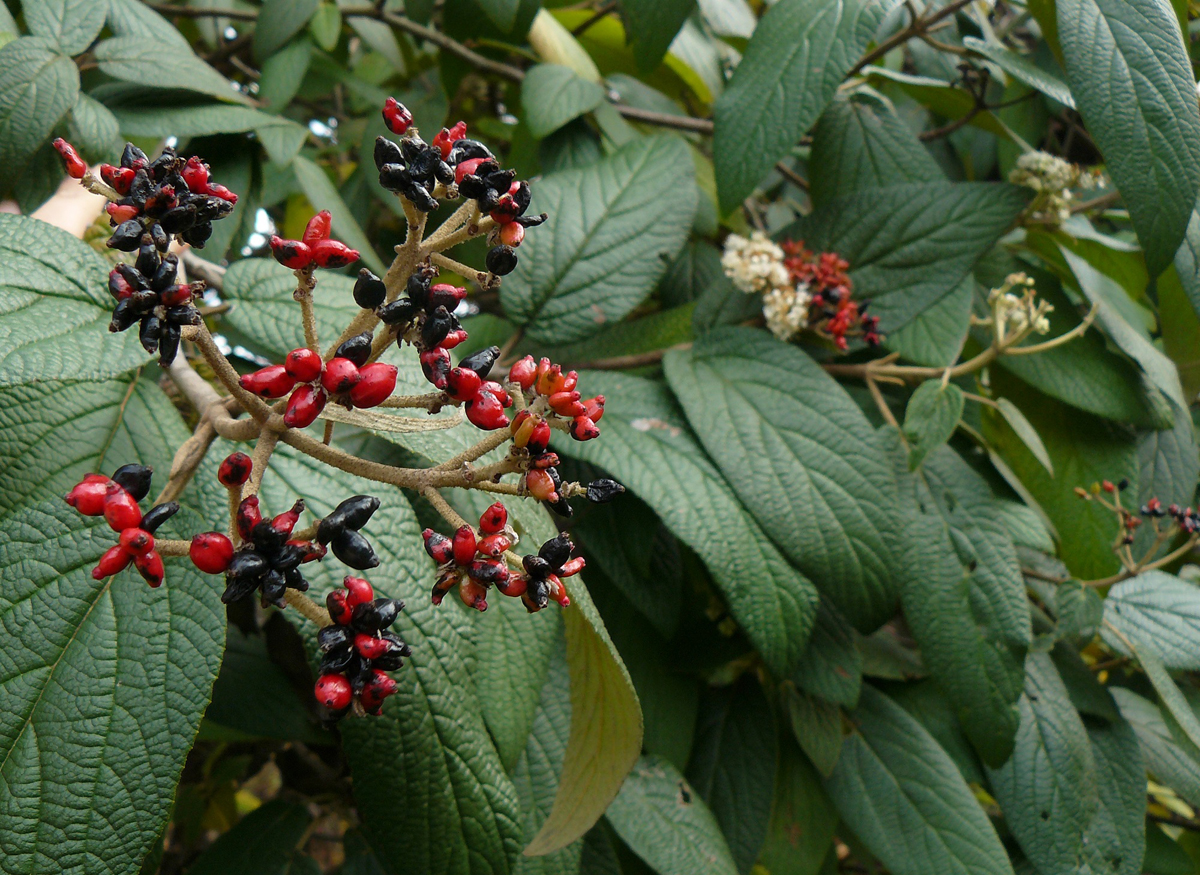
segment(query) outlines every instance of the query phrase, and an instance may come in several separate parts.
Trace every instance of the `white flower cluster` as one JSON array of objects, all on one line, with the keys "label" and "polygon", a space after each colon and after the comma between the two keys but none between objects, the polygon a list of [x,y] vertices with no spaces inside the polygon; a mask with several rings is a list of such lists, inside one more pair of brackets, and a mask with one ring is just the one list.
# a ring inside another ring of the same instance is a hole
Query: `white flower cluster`
[{"label": "white flower cluster", "polygon": [[1070,217],[1073,198],[1072,189],[1091,189],[1096,187],[1102,177],[1097,173],[1083,170],[1078,166],[1044,151],[1036,151],[1021,155],[1009,175],[1010,182],[1033,189],[1038,195],[1030,206],[1029,215],[1035,221],[1057,225],[1063,223]]},{"label": "white flower cluster", "polygon": [[794,286],[783,263],[785,253],[761,231],[754,231],[749,238],[734,234],[729,235],[725,242],[721,263],[725,273],[739,290],[748,294],[759,293],[763,294],[763,312],[769,329],[780,339],[789,340],[807,325],[811,296],[807,285]]},{"label": "white flower cluster", "polygon": [[[1030,328],[1033,332],[1044,335],[1050,331],[1050,325],[1046,314],[1053,310],[1052,304],[1037,301],[1033,287],[1034,281],[1023,273],[1016,273],[1008,276],[1003,285],[990,291],[988,301],[993,313],[993,323],[998,338],[1002,338],[1023,332]],[[1010,290],[1019,287],[1025,289],[1022,295],[1013,294]]]}]

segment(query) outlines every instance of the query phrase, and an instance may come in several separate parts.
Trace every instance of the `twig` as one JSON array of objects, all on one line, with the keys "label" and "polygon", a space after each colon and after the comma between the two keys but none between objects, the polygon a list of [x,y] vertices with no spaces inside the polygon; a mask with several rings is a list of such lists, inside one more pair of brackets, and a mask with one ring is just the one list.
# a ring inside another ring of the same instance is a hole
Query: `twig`
[{"label": "twig", "polygon": [[870,64],[883,57],[896,47],[925,32],[934,24],[954,14],[974,1],[972,0],[954,0],[950,4],[929,15],[915,18],[908,26],[887,39],[875,49],[867,53],[849,72],[848,76],[853,76]]},{"label": "twig", "polygon": [[572,36],[579,37],[595,24],[617,8],[617,4],[616,0],[609,0],[599,7],[593,15],[571,30]]}]

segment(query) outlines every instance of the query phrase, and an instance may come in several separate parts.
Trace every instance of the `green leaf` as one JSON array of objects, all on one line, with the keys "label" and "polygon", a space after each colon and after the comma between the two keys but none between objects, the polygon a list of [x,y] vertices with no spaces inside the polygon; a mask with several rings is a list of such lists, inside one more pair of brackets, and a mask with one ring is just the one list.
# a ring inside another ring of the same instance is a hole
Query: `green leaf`
[{"label": "green leaf", "polygon": [[108,0],[108,23],[115,36],[135,36],[165,44],[173,44],[181,50],[190,49],[189,41],[170,22],[139,0]]},{"label": "green leaf", "polygon": [[313,46],[312,41],[304,36],[292,41],[262,62],[257,97],[263,101],[267,110],[273,112],[282,112],[299,90],[311,63]]},{"label": "green leaf", "polygon": [[969,277],[906,324],[884,337],[884,345],[889,349],[900,353],[902,357],[921,365],[943,368],[952,366],[959,358],[969,330],[971,309],[976,289],[974,277]]},{"label": "green leaf", "polygon": [[934,379],[921,383],[909,399],[906,409],[903,430],[909,445],[908,465],[910,471],[917,468],[930,451],[945,444],[953,434],[962,415],[964,403],[963,391],[953,383],[942,384]]},{"label": "green leaf", "polygon": [[341,35],[342,17],[337,5],[331,2],[322,2],[308,23],[308,30],[319,47],[328,52],[334,51]]},{"label": "green leaf", "polygon": [[[221,320],[272,358],[279,361],[291,350],[304,345],[303,329],[299,317],[299,306],[291,296],[297,284],[294,273],[269,257],[235,261],[226,272],[221,296],[233,305]],[[352,296],[353,280],[337,274],[324,273],[318,277],[314,303],[319,337],[326,343],[331,342],[360,311]]]},{"label": "green leaf", "polygon": [[814,130],[809,164],[822,170],[810,177],[810,195],[815,206],[855,192],[906,183],[935,182],[944,180],[944,175],[929,151],[921,144],[912,130],[897,115],[890,102],[870,90],[864,89],[850,95],[835,97],[822,114]]},{"label": "green leaf", "polygon": [[643,74],[650,73],[659,65],[675,37],[696,6],[696,0],[621,0],[620,7],[626,34],[639,70]]},{"label": "green leaf", "polygon": [[964,48],[977,53],[990,60],[1015,79],[1039,91],[1054,100],[1070,108],[1075,108],[1075,102],[1066,84],[1057,76],[1037,64],[1026,55],[1019,54],[998,43],[991,43],[975,37],[967,36],[962,39]]},{"label": "green leaf", "polygon": [[1174,670],[1200,670],[1200,588],[1164,571],[1151,570],[1119,583],[1110,589],[1104,602],[1105,627],[1101,631],[1104,640],[1112,648],[1126,655],[1132,655],[1121,636],[1133,641],[1152,644],[1167,668]]},{"label": "green leaf", "polygon": [[826,777],[831,775],[839,757],[843,743],[843,721],[841,709],[832,703],[797,690],[793,685],[786,683],[781,688],[782,699],[787,708],[789,722],[796,740],[810,762]]},{"label": "green leaf", "polygon": [[730,851],[739,872],[747,874],[758,856],[767,834],[777,768],[778,733],[770,706],[757,679],[746,673],[734,686],[709,690],[701,706],[694,751],[687,774],[694,788],[708,804],[728,842]]},{"label": "green leaf", "polygon": [[305,806],[294,802],[277,799],[265,804],[245,816],[228,831],[222,834],[192,865],[188,870],[199,875],[283,875],[288,871],[293,855],[308,831],[312,818]]},{"label": "green leaf", "polygon": [[107,265],[92,249],[65,231],[28,217],[0,215],[0,311],[5,314],[0,332],[0,386],[60,379],[101,379],[125,372],[148,360],[137,342],[136,331],[110,335],[106,329],[111,316],[112,299],[107,290]]},{"label": "green leaf", "polygon": [[1037,431],[1016,405],[1005,398],[997,398],[995,409],[1034,457],[1042,466],[1050,476],[1054,476],[1053,463],[1043,442]]},{"label": "green leaf", "polygon": [[64,55],[75,55],[84,51],[102,30],[108,11],[107,3],[94,0],[25,0],[22,4],[26,25],[31,35],[45,38],[56,45]]},{"label": "green leaf", "polygon": [[954,290],[1013,223],[1029,199],[1029,193],[1009,184],[927,182],[899,185],[847,195],[826,203],[785,232],[788,237],[804,240],[811,250],[833,250],[849,262],[856,297],[871,300],[872,313],[879,316],[884,333],[901,327]]},{"label": "green leaf", "polygon": [[[305,129],[290,120],[246,107],[223,104],[211,104],[183,107],[119,107],[114,111],[121,130],[128,137],[189,137],[223,133],[256,132],[275,163],[285,163],[294,157],[306,135]],[[280,137],[289,135],[296,144],[292,150],[277,154],[273,148]]]},{"label": "green leaf", "polygon": [[305,27],[316,12],[321,0],[265,0],[256,22],[254,34],[254,56],[261,62],[274,53]]},{"label": "green leaf", "polygon": [[1106,160],[1106,168],[1127,205],[1151,275],[1156,277],[1171,261],[1183,238],[1200,188],[1200,115],[1190,63],[1172,9],[1158,0],[1059,0],[1055,9],[1067,80],[1088,129]]},{"label": "green leaf", "polygon": [[1200,212],[1194,211],[1190,215],[1184,239],[1174,257],[1174,262],[1179,280],[1194,310],[1200,315]]},{"label": "green leaf", "polygon": [[866,632],[875,628],[894,612],[896,593],[891,577],[889,536],[893,529],[887,507],[894,501],[890,470],[876,447],[875,431],[843,389],[799,348],[779,342],[762,330],[724,327],[700,337],[691,350],[672,351],[663,359],[666,374],[695,431],[744,504],[795,565],[812,580],[854,626]]},{"label": "green leaf", "polygon": [[714,157],[721,211],[726,214],[743,201],[777,161],[784,157],[821,114],[846,75],[858,61],[894,3],[890,0],[853,0],[849,2],[794,0],[779,0],[760,21],[733,76],[715,106]]},{"label": "green leaf", "polygon": [[1173,734],[1156,705],[1126,688],[1112,687],[1111,692],[1124,718],[1134,730],[1148,771],[1160,782],[1172,788],[1192,805],[1200,804],[1200,765],[1183,748]]},{"label": "green leaf", "polygon": [[555,64],[538,64],[529,69],[521,85],[521,100],[524,111],[523,120],[533,137],[540,139],[557,130],[576,118],[593,110],[604,101],[604,90],[599,84],[582,78],[568,67]]},{"label": "green leaf", "polygon": [[856,705],[861,686],[862,668],[862,656],[858,649],[854,630],[830,603],[824,597],[820,602],[816,624],[810,637],[809,645],[792,676],[793,682],[801,689],[830,702],[849,707]]},{"label": "green leaf", "polygon": [[333,234],[345,243],[358,251],[363,264],[382,276],[387,268],[374,250],[369,240],[335,186],[321,167],[302,155],[296,155],[291,164],[301,188],[311,203],[319,208],[328,210],[332,215]]},{"label": "green leaf", "polygon": [[1096,767],[1097,785],[1100,789],[1098,813],[1089,824],[1085,835],[1084,858],[1093,873],[1113,873],[1117,875],[1138,875],[1143,872],[1142,864],[1146,846],[1145,810],[1146,774],[1136,734],[1127,722],[1119,720],[1107,725],[1087,724],[1086,729]]},{"label": "green leaf", "polygon": [[1156,824],[1147,822],[1145,835],[1146,849],[1144,860],[1142,865],[1143,871],[1149,875],[1194,875],[1195,867],[1190,856],[1177,841],[1167,836],[1161,827]]},{"label": "green leaf", "polygon": [[607,819],[624,842],[660,875],[690,875],[701,872],[717,875],[735,875],[738,871],[715,817],[700,796],[670,763],[654,756],[642,756],[606,812]]},{"label": "green leaf", "polygon": [[34,153],[76,101],[79,90],[79,75],[75,64],[65,55],[59,54],[53,42],[40,37],[21,37],[0,47],[0,181],[11,185]]},{"label": "green leaf", "polygon": [[95,47],[94,55],[102,72],[116,79],[166,89],[181,89],[210,95],[229,102],[248,102],[232,83],[190,51],[181,51],[180,47],[137,36],[107,38]]},{"label": "green leaf", "polygon": [[518,267],[501,285],[501,301],[507,316],[526,327],[527,336],[536,341],[567,342],[594,335],[605,323],[624,317],[647,297],[687,238],[697,201],[691,158],[683,141],[671,135],[637,140],[591,167],[554,174],[534,185],[531,214],[548,211],[549,221],[529,234],[522,246]]},{"label": "green leaf", "polygon": [[768,831],[758,862],[773,875],[817,875],[831,845],[837,821],[836,813],[821,785],[820,777],[800,753],[792,739],[783,738],[780,742],[780,753]]},{"label": "green leaf", "polygon": [[517,20],[517,16],[521,6],[521,0],[475,0],[476,4],[480,7],[495,26],[505,33],[511,33]]},{"label": "green leaf", "polygon": [[112,158],[120,152],[120,131],[117,119],[107,107],[84,93],[80,93],[77,101],[68,116],[68,135],[71,143],[77,147],[85,156],[97,159]]},{"label": "green leaf", "polygon": [[889,685],[888,695],[923,726],[952,759],[968,784],[986,785],[981,763],[963,729],[954,704],[941,690],[933,679],[912,683]]},{"label": "green leaf", "polygon": [[673,533],[692,548],[709,567],[734,616],[774,672],[787,676],[802,652],[816,616],[817,594],[811,583],[787,564],[757,525],[749,519],[721,475],[704,454],[666,388],[648,380],[607,372],[586,372],[579,381],[610,398],[604,415],[603,440],[561,446],[563,452],[603,467],[654,509]]},{"label": "green leaf", "polygon": [[931,872],[1011,875],[1011,864],[993,828],[949,756],[917,721],[876,689],[865,686],[857,709],[850,715],[859,730],[846,741],[836,768],[825,786],[843,820],[874,855],[895,875],[927,875]]},{"label": "green leaf", "polygon": [[1200,720],[1192,709],[1183,693],[1167,671],[1154,645],[1143,641],[1134,641],[1133,654],[1145,672],[1160,700],[1160,710],[1168,727],[1183,749],[1195,760],[1200,755]]}]

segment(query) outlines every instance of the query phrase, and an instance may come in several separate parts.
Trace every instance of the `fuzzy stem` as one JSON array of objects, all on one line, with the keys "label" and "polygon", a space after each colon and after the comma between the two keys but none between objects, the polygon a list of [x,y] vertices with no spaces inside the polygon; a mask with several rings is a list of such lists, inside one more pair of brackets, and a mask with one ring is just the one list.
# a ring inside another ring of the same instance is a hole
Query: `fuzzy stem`
[{"label": "fuzzy stem", "polygon": [[332,621],[327,611],[310,598],[297,590],[288,588],[285,592],[285,599],[290,606],[294,608],[301,614],[321,628],[331,625]]}]

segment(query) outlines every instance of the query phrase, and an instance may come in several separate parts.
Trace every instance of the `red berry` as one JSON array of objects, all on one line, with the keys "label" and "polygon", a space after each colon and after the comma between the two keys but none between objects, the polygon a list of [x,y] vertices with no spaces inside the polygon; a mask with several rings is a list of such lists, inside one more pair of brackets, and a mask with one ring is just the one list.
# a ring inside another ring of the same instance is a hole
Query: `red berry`
[{"label": "red berry", "polygon": [[52,143],[53,148],[58,152],[62,159],[67,173],[71,178],[82,179],[87,170],[86,164],[71,145],[62,138],[56,138]]},{"label": "red berry", "polygon": [[372,585],[364,579],[350,576],[344,578],[343,584],[347,592],[346,602],[352,608],[356,606],[373,600],[375,596]]},{"label": "red berry", "polygon": [[509,426],[509,419],[504,413],[504,407],[501,401],[493,394],[486,392],[482,392],[473,399],[465,404],[465,409],[468,420],[478,427],[485,430],[493,430]]},{"label": "red berry", "polygon": [[180,173],[190,191],[202,194],[207,193],[209,184],[209,167],[196,156],[191,156]]},{"label": "red berry", "polygon": [[549,586],[549,595],[550,599],[556,601],[563,607],[568,607],[570,604],[570,600],[567,594],[566,587],[556,575],[552,574],[546,579]]},{"label": "red berry", "polygon": [[368,682],[360,694],[360,702],[366,711],[373,714],[379,715],[384,700],[396,691],[397,685],[393,679],[383,672],[376,669]]},{"label": "red berry", "polygon": [[527,472],[525,476],[525,484],[528,493],[539,500],[557,500],[556,486],[550,474],[544,470],[535,469]]},{"label": "red berry", "polygon": [[249,479],[252,469],[252,460],[250,456],[240,451],[231,454],[222,461],[218,470],[218,480],[224,485],[230,488],[240,486]]},{"label": "red berry", "polygon": [[514,597],[518,597],[522,595],[526,592],[528,585],[528,579],[522,575],[513,574],[508,576],[506,580],[499,581],[495,584],[497,589],[504,595]]},{"label": "red berry", "polygon": [[447,159],[453,147],[453,143],[465,137],[467,128],[465,121],[459,121],[450,129],[443,128],[431,141],[430,145],[440,150],[443,161]]},{"label": "red berry", "polygon": [[239,385],[244,389],[260,397],[267,398],[279,398],[291,391],[296,384],[295,378],[288,374],[283,365],[270,365],[252,373],[244,375],[239,378]]},{"label": "red berry", "polygon": [[327,609],[334,623],[347,626],[352,618],[353,608],[348,602],[347,593],[341,590],[336,590],[329,593],[326,598]]},{"label": "red berry", "polygon": [[363,658],[371,660],[376,659],[386,654],[390,647],[389,642],[379,637],[360,633],[354,637],[354,648]]},{"label": "red berry", "polygon": [[273,255],[278,262],[286,267],[294,269],[302,269],[309,266],[313,260],[313,256],[309,247],[301,241],[289,240],[272,235],[269,242]]},{"label": "red berry", "polygon": [[468,336],[468,332],[462,328],[458,328],[448,332],[438,345],[442,348],[449,350],[454,348],[466,340]]},{"label": "red berry", "polygon": [[286,542],[287,545],[296,546],[301,548],[305,551],[301,559],[301,563],[305,563],[321,559],[327,554],[327,548],[318,542],[312,541],[291,539]]},{"label": "red berry", "polygon": [[189,555],[194,565],[200,570],[206,573],[213,574],[223,573],[228,567],[233,557],[234,551],[232,543],[227,536],[218,532],[199,533],[193,537],[189,549]]},{"label": "red berry", "polygon": [[474,174],[479,165],[486,161],[491,160],[487,158],[472,158],[460,162],[456,165],[455,172],[455,180],[456,184],[461,184],[465,176]]},{"label": "red berry", "polygon": [[331,673],[321,676],[315,684],[314,693],[317,700],[320,704],[333,711],[341,711],[350,705],[353,694],[351,684],[345,676]]},{"label": "red berry", "polygon": [[450,369],[451,358],[448,350],[439,347],[420,353],[419,358],[425,378],[438,389],[443,389],[447,387],[448,376]]},{"label": "red berry", "polygon": [[479,375],[473,370],[456,367],[450,371],[447,380],[446,392],[451,398],[457,401],[464,402],[473,399],[478,393],[483,382]]},{"label": "red berry", "polygon": [[583,400],[584,409],[584,414],[595,423],[601,420],[604,411],[605,399],[605,395],[598,395],[593,398]]},{"label": "red berry", "polygon": [[311,247],[319,241],[327,239],[330,235],[332,218],[330,211],[322,210],[314,215],[307,224],[306,228],[302,236],[302,241]]},{"label": "red berry", "polygon": [[398,371],[394,365],[376,362],[366,365],[359,370],[361,380],[350,392],[350,398],[355,407],[366,408],[377,406],[389,397],[395,389]]},{"label": "red berry", "polygon": [[347,358],[334,357],[326,365],[321,380],[322,385],[329,394],[340,394],[353,388],[362,380],[358,367]]},{"label": "red berry", "polygon": [[1102,487],[1105,492],[1111,493],[1115,491],[1115,486],[1111,481],[1105,480],[1102,483]]},{"label": "red berry", "polygon": [[132,559],[132,555],[120,546],[116,545],[108,549],[101,557],[97,565],[92,571],[93,579],[100,580],[118,573],[126,567]]},{"label": "red berry", "polygon": [[495,397],[501,404],[505,408],[512,406],[512,400],[508,393],[501,384],[495,381],[488,380],[483,382],[481,386],[481,391],[489,393]]},{"label": "red berry", "polygon": [[539,418],[536,422],[528,439],[526,445],[530,452],[536,455],[545,452],[551,439],[552,431],[548,422]]},{"label": "red berry", "polygon": [[193,298],[193,291],[192,287],[186,284],[178,284],[167,288],[168,289],[160,294],[160,300],[163,305],[168,307],[179,306],[189,303]]},{"label": "red berry", "polygon": [[249,539],[253,530],[262,520],[258,495],[251,495],[243,499],[239,505],[236,516],[236,521],[239,533],[243,539]]},{"label": "red berry", "polygon": [[453,559],[453,544],[451,540],[431,529],[425,529],[422,534],[426,551],[438,564],[442,564]]},{"label": "red berry", "polygon": [[132,219],[138,216],[140,212],[137,206],[129,204],[119,204],[111,201],[105,208],[106,213],[112,218],[113,223],[118,225],[124,222]]},{"label": "red berry", "polygon": [[562,391],[549,395],[548,404],[553,411],[561,416],[574,417],[584,415],[586,411],[585,407],[580,401],[580,393],[576,391]]},{"label": "red berry", "polygon": [[157,588],[163,581],[165,573],[163,561],[158,551],[151,550],[143,554],[138,555],[133,559],[137,570],[152,588]]},{"label": "red berry", "polygon": [[452,539],[453,556],[456,563],[460,565],[466,565],[471,562],[475,555],[477,543],[474,530],[469,526],[464,526],[457,529]]},{"label": "red berry", "polygon": [[587,441],[599,436],[600,432],[598,428],[591,419],[585,415],[581,415],[574,418],[569,426],[569,433],[571,437],[578,441]]},{"label": "red berry", "polygon": [[385,101],[382,114],[385,124],[392,133],[403,135],[413,123],[413,116],[407,108],[392,97],[388,97]]},{"label": "red berry", "polygon": [[561,367],[551,363],[550,359],[543,357],[538,362],[534,387],[536,392],[541,395],[551,395],[555,390],[552,386],[552,381],[561,375]]},{"label": "red berry", "polygon": [[271,527],[276,531],[289,536],[304,509],[304,504],[303,500],[298,500],[291,509],[274,517],[271,522]]},{"label": "red berry", "polygon": [[460,598],[465,605],[480,611],[485,611],[488,606],[486,600],[487,589],[472,579],[467,579],[460,584],[459,591]]},{"label": "red berry", "polygon": [[298,428],[306,427],[314,422],[324,408],[327,398],[326,393],[320,388],[310,385],[304,385],[294,391],[289,399],[283,422],[289,427]]},{"label": "red berry", "polygon": [[150,533],[140,528],[129,528],[121,532],[118,544],[131,554],[140,555],[148,552],[154,549],[154,538]]},{"label": "red berry", "polygon": [[238,196],[223,185],[215,184],[210,183],[208,187],[208,194],[222,199],[232,204],[237,204]]},{"label": "red berry", "polygon": [[128,194],[133,180],[136,175],[136,170],[131,167],[116,167],[105,164],[100,167],[101,179],[122,195]]},{"label": "red berry", "polygon": [[483,512],[479,522],[480,531],[485,534],[494,534],[503,530],[508,520],[508,513],[506,507],[498,500]]},{"label": "red berry", "polygon": [[338,241],[327,239],[323,239],[311,245],[312,261],[322,268],[336,269],[350,264],[359,259],[359,252]]},{"label": "red berry", "polygon": [[512,546],[512,540],[506,535],[501,533],[497,533],[486,536],[478,542],[477,548],[477,552],[481,555],[493,558],[499,557]]},{"label": "red berry", "polygon": [[285,358],[284,367],[287,373],[298,382],[305,383],[314,381],[320,376],[323,368],[323,362],[319,353],[307,348],[300,348],[291,351]]},{"label": "red berry", "polygon": [[566,577],[572,576],[578,573],[585,567],[586,563],[584,557],[580,556],[569,560],[562,565],[559,570],[559,576]]},{"label": "red berry", "polygon": [[523,225],[514,221],[506,224],[502,224],[499,234],[499,238],[502,244],[515,247],[520,245],[524,238],[526,229]]},{"label": "red berry", "polygon": [[66,503],[85,516],[101,516],[104,512],[104,499],[111,481],[102,475],[87,475],[84,480],[75,486],[65,497]]},{"label": "red berry", "polygon": [[105,519],[113,530],[121,533],[126,529],[139,526],[142,519],[142,514],[136,500],[123,488],[115,482],[107,488],[103,503]]},{"label": "red berry", "polygon": [[464,287],[457,287],[447,284],[435,284],[430,289],[428,299],[427,309],[432,310],[439,306],[445,306],[448,312],[453,312],[467,295]]}]

